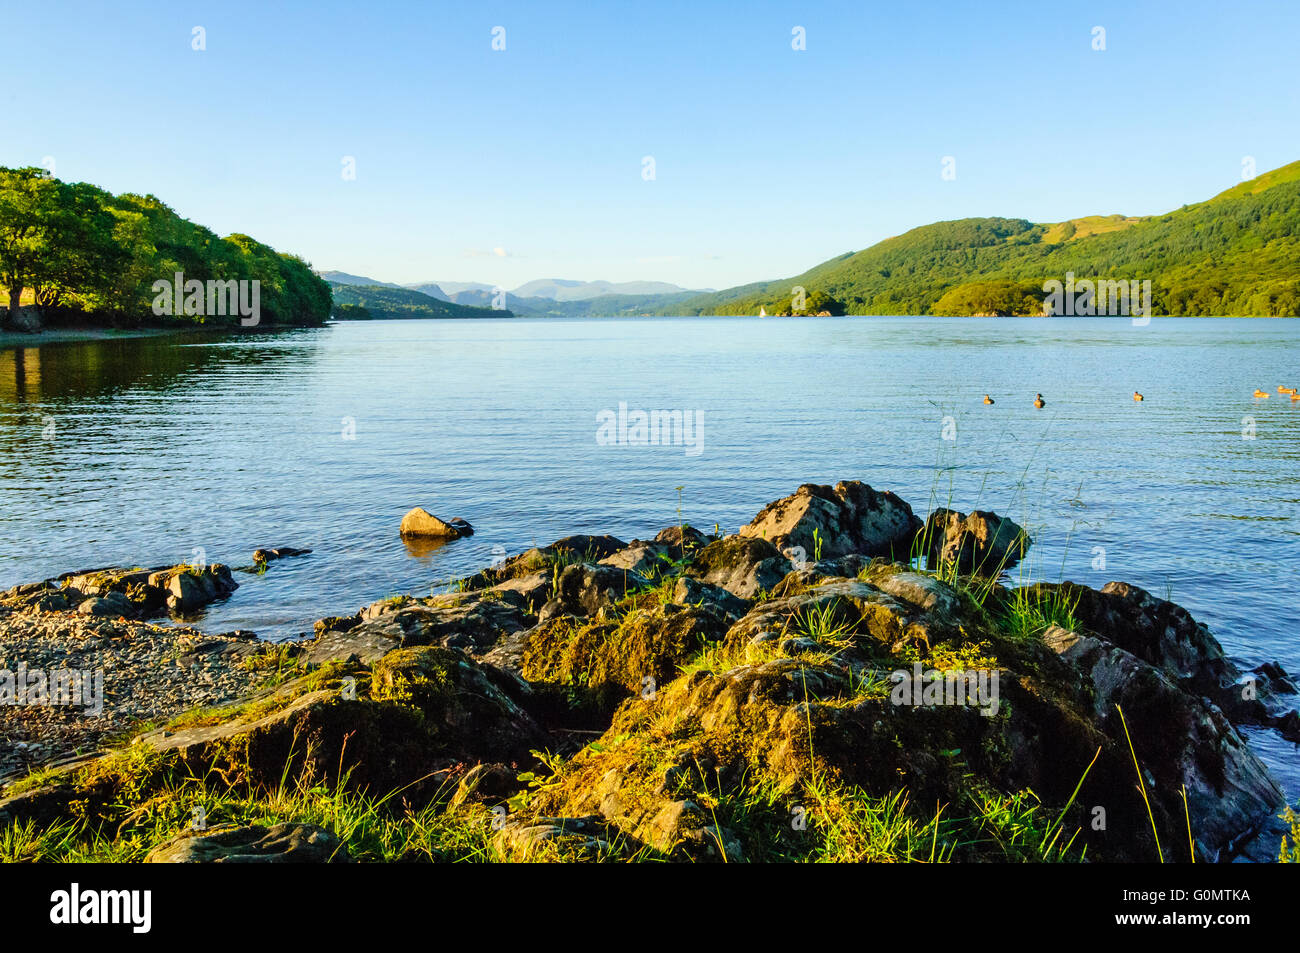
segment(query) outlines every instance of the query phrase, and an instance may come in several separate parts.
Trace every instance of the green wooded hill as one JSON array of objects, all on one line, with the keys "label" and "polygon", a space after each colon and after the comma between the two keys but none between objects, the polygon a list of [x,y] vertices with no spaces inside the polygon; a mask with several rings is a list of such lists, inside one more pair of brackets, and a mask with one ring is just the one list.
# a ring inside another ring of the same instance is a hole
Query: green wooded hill
[{"label": "green wooded hill", "polygon": [[747,285],[695,297],[657,309],[662,314],[757,314],[761,305],[770,314],[790,313],[793,286],[802,286],[810,296],[832,313],[910,315],[1039,314],[1044,301],[1043,282],[1073,272],[1077,279],[1151,280],[1153,314],[1216,316],[1300,316],[1300,165],[1300,161],[1254,178],[1205,201],[1162,215],[1143,217],[1095,216],[1054,224],[1035,224],[1022,219],[977,218],[928,224],[855,253],[847,253],[791,278]]},{"label": "green wooded hill", "polygon": [[330,283],[334,301],[333,316],[340,320],[453,318],[509,318],[515,315],[508,310],[461,305],[441,300],[414,290],[384,285],[356,285],[341,283]]},{"label": "green wooded hill", "polygon": [[0,280],[10,309],[16,309],[26,293],[50,318],[104,320],[120,325],[145,323],[234,325],[241,321],[237,314],[189,311],[177,300],[162,313],[155,282],[172,283],[178,271],[186,281],[259,284],[259,324],[321,324],[329,317],[330,289],[301,258],[278,251],[241,233],[223,237],[182,217],[153,195],[113,194],[91,184],[64,182],[35,166],[15,169],[0,167]]}]

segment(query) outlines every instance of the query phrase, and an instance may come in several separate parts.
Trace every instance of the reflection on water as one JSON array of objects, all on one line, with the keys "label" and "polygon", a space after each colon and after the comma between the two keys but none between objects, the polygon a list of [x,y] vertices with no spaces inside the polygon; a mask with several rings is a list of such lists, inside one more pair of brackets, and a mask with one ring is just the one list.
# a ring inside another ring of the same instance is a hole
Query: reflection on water
[{"label": "reflection on water", "polygon": [[[1300,406],[1274,391],[1300,382],[1294,357],[1300,321],[1158,320],[1140,329],[1123,320],[909,319],[704,319],[369,322],[254,336],[121,339],[0,351],[0,587],[94,564],[169,564],[203,555],[241,567],[260,546],[313,548],[312,555],[278,561],[203,618],[212,629],[250,628],[275,639],[310,630],[312,621],[400,591],[424,591],[489,564],[496,555],[582,531],[651,536],[680,518],[732,532],[767,502],[805,483],[857,478],[898,492],[922,512],[935,505],[993,509],[1028,525],[1037,541],[1022,574],[1094,584],[1122,578],[1183,603],[1251,666],[1269,658],[1300,672],[1300,528],[1297,523]],[[702,413],[703,448],[598,446],[595,418],[623,402],[632,408]],[[396,530],[403,513],[415,505],[473,523],[476,535],[435,547],[403,543]],[[1038,390],[1048,398],[1046,410],[1030,406]],[[1252,400],[1256,386],[1275,396]]]},{"label": "reflection on water", "polygon": [[427,537],[403,537],[402,543],[408,555],[416,559],[427,559],[448,544],[450,540]]}]

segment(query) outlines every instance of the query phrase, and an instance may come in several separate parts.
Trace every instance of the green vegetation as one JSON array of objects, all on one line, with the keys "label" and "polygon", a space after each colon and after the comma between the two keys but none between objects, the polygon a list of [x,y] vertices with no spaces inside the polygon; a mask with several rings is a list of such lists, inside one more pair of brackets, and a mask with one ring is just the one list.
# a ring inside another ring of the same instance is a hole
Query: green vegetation
[{"label": "green vegetation", "polygon": [[440,300],[414,290],[387,286],[332,283],[335,318],[340,320],[442,318],[488,318],[515,317],[512,311],[462,305]]},{"label": "green vegetation", "polygon": [[1300,864],[1300,813],[1288,806],[1282,816],[1290,828],[1289,836],[1284,835],[1280,844],[1279,857],[1279,863],[1295,863]]},{"label": "green vegetation", "polygon": [[186,314],[178,302],[173,314],[154,315],[155,281],[171,284],[179,271],[186,281],[260,281],[260,324],[319,324],[328,318],[330,289],[299,257],[280,253],[242,233],[224,238],[181,217],[154,196],[115,195],[87,183],[62,183],[41,168],[18,168],[0,168],[0,284],[7,288],[10,311],[20,306],[26,288],[48,319],[92,319],[121,326],[154,323],[189,325],[209,323],[238,324],[241,315]]},{"label": "green vegetation", "polygon": [[756,283],[663,305],[658,313],[730,315],[789,312],[793,287],[800,286],[843,302],[849,313],[905,315],[1040,314],[1044,300],[1043,282],[1073,273],[1081,279],[1151,280],[1153,314],[1269,316],[1300,315],[1300,280],[1294,263],[1300,259],[1300,165],[1300,161],[1238,185],[1207,201],[1165,214],[1141,218],[1094,216],[1051,225],[1006,218],[980,218],[943,222],[917,228],[857,253],[846,253],[789,279]]}]

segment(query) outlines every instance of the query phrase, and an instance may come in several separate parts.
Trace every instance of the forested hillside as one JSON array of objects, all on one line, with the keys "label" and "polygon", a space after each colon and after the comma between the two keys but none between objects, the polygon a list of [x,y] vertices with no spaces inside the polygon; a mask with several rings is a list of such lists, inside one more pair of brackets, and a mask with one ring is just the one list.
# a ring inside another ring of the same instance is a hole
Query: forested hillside
[{"label": "forested hillside", "polygon": [[319,324],[328,318],[330,289],[302,259],[282,253],[241,233],[224,237],[182,218],[155,196],[130,194],[115,195],[88,183],[65,183],[38,168],[0,168],[0,283],[8,293],[9,310],[15,310],[25,294],[46,314],[110,320],[114,323],[238,324],[240,314],[187,313],[179,302],[163,315],[155,307],[157,281],[173,283],[179,271],[185,281],[259,281],[259,324]]},{"label": "forested hillside", "polygon": [[658,308],[660,313],[723,314],[789,313],[793,287],[801,286],[822,305],[829,301],[851,314],[1026,314],[1042,310],[1042,282],[1074,273],[1078,278],[1151,281],[1154,314],[1271,316],[1300,314],[1300,163],[1294,163],[1244,183],[1209,200],[1162,215],[1143,218],[1092,217],[1054,224],[1035,224],[1022,219],[994,218],[964,219],[920,227],[856,253],[845,254],[788,279],[738,287]]},{"label": "forested hillside", "polygon": [[510,310],[467,306],[441,300],[415,290],[392,286],[331,283],[334,300],[334,316],[339,319],[406,319],[429,318],[506,318],[515,316]]}]

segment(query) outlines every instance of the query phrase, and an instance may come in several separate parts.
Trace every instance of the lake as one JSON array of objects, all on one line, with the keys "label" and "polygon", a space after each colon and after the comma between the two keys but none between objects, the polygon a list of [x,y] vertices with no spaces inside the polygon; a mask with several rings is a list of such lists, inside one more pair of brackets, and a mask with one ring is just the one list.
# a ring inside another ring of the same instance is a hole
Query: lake
[{"label": "lake", "polygon": [[[114,564],[151,566],[203,559],[241,566],[261,546],[311,547],[312,555],[278,562],[262,577],[237,574],[242,588],[200,620],[213,631],[246,628],[274,640],[309,632],[313,621],[403,591],[427,592],[509,553],[579,531],[645,537],[680,520],[733,533],[765,504],[805,483],[858,479],[901,494],[922,516],[934,505],[995,510],[1028,526],[1037,544],[1011,579],[1126,580],[1184,605],[1248,666],[1275,659],[1300,674],[1300,407],[1275,388],[1300,385],[1296,346],[1300,320],[1157,319],[1139,328],[1126,319],[684,318],[355,322],[272,334],[120,339],[0,351],[0,588],[72,570]],[[598,417],[621,406],[634,423],[636,410],[690,413],[692,443],[635,446],[597,442]],[[477,534],[430,551],[407,548],[396,532],[403,513],[415,505],[472,522]]]}]

